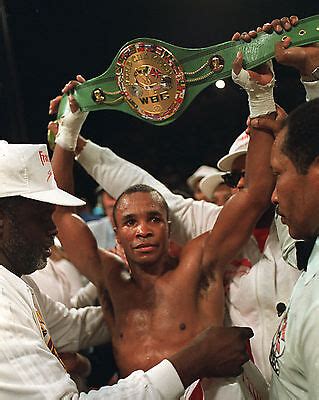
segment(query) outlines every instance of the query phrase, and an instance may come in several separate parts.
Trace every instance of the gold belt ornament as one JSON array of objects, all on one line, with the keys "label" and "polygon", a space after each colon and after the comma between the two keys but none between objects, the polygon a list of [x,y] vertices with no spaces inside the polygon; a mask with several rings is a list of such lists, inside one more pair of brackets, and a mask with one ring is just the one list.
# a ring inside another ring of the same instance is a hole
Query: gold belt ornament
[{"label": "gold belt ornament", "polygon": [[[93,111],[107,109],[123,111],[153,124],[164,125],[173,122],[188,106],[203,89],[220,79],[224,79],[231,76],[232,63],[238,51],[243,52],[245,68],[253,68],[272,58],[274,54],[275,43],[283,39],[288,35],[292,38],[291,46],[301,46],[319,41],[319,14],[302,20],[287,33],[258,33],[257,37],[249,43],[242,41],[231,41],[205,48],[192,49],[182,48],[159,40],[145,38],[133,40],[125,45],[118,53],[105,73],[76,87],[73,93],[82,111]],[[64,114],[67,98],[63,96],[59,109],[58,119]]]},{"label": "gold belt ornament", "polygon": [[140,42],[127,45],[121,50],[117,59],[116,68],[116,79],[121,93],[124,99],[131,108],[135,112],[142,117],[154,121],[161,121],[169,118],[176,113],[180,106],[183,102],[186,90],[185,77],[182,66],[171,52],[164,47],[150,43]]}]

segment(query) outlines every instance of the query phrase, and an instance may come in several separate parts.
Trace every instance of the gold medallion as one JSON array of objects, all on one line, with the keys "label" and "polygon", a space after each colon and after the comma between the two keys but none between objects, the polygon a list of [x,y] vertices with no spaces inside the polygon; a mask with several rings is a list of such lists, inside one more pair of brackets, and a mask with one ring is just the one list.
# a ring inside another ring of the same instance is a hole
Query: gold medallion
[{"label": "gold medallion", "polygon": [[224,59],[219,55],[212,55],[209,61],[209,65],[212,71],[216,72],[220,72],[224,67],[224,63],[225,65]]},{"label": "gold medallion", "polygon": [[125,47],[121,52],[118,58],[116,66],[116,73],[118,85],[124,98],[134,111],[144,118],[158,121],[162,121],[167,119],[176,113],[183,101],[186,89],[184,73],[182,67],[172,53],[163,47],[157,45],[144,42],[136,42]]}]

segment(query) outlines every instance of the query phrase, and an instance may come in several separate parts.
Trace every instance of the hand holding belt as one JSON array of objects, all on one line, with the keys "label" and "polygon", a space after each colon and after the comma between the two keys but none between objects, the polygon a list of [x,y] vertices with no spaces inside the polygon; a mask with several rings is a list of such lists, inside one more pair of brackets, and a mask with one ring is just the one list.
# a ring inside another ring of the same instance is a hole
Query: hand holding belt
[{"label": "hand holding belt", "polygon": [[[274,57],[275,43],[289,36],[292,40],[291,46],[300,46],[319,42],[319,14],[302,20],[288,32],[270,34],[262,32],[249,43],[242,41],[231,41],[205,48],[191,49],[183,48],[158,40],[146,38],[136,39],[126,44],[118,53],[106,72],[76,87],[73,94],[82,111],[92,111],[104,109],[113,109],[125,112],[157,125],[165,125],[177,119],[200,92],[214,82],[231,76],[232,63],[239,51],[243,52],[244,60],[243,65],[245,69],[251,69]],[[67,96],[63,96],[59,109],[58,118],[62,116],[66,107]]]}]

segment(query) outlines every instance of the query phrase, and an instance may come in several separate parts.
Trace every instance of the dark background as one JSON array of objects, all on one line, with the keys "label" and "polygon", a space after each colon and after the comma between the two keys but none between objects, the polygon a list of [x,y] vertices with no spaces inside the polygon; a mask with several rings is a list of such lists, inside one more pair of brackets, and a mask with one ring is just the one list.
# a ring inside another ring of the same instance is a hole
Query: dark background
[{"label": "dark background", "polygon": [[[102,73],[107,69],[117,52],[126,42],[137,37],[153,37],[184,47],[205,47],[229,40],[234,32],[248,30],[276,18],[295,14],[302,18],[319,13],[319,0],[282,1],[186,0],[141,1],[113,0],[98,1],[80,0],[76,1],[20,0],[0,0],[1,12],[0,51],[0,98],[1,138],[14,142],[25,142],[38,143],[46,141],[46,131],[49,100],[57,95],[65,83],[80,73],[89,79]],[[228,79],[225,89],[221,90],[212,85],[201,93],[182,116],[170,125],[162,127],[153,126],[129,115],[114,111],[98,111],[90,114],[83,130],[84,135],[99,144],[108,146],[121,156],[143,167],[174,189],[185,189],[184,180],[201,164],[215,165],[217,160],[226,153],[233,140],[244,128],[248,111],[245,94]],[[275,92],[277,101],[289,111],[304,100],[304,93],[296,71],[276,64],[277,80]],[[89,195],[95,184],[77,169],[77,192],[81,195]]]}]

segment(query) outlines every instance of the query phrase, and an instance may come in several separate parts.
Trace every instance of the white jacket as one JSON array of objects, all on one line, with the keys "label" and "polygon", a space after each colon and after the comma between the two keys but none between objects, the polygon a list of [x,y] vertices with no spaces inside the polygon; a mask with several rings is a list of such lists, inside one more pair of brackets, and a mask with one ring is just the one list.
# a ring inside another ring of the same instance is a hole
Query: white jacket
[{"label": "white jacket", "polygon": [[[31,278],[25,276],[21,279],[0,265],[0,399],[11,400],[43,400],[47,399],[58,400],[75,400],[79,399],[98,400],[110,399],[115,400],[127,399],[146,400],[154,400],[175,399],[183,393],[184,388],[175,370],[170,362],[166,360],[146,373],[142,371],[136,371],[127,378],[110,387],[104,387],[97,391],[79,394],[75,384],[66,372],[57,357],[53,355],[46,344],[47,330],[52,338],[56,349],[60,351],[76,351],[82,348],[103,343],[109,339],[105,324],[100,307],[89,307],[77,310],[73,309],[69,310],[61,303],[57,303],[41,292]],[[40,311],[45,323],[42,327],[36,312]]]}]

